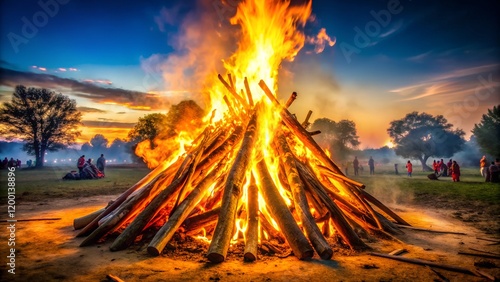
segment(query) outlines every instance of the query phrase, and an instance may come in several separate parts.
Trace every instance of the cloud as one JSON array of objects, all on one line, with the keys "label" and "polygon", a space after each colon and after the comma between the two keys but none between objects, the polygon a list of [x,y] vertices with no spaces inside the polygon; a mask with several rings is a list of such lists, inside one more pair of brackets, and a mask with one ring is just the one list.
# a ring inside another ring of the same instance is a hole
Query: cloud
[{"label": "cloud", "polygon": [[107,111],[95,108],[87,107],[77,107],[77,110],[83,113],[106,113]]},{"label": "cloud", "polygon": [[128,129],[132,128],[136,124],[134,123],[119,122],[115,122],[96,120],[83,120],[82,122],[84,126],[88,127],[99,128],[123,128]]},{"label": "cloud", "polygon": [[161,32],[165,32],[165,24],[172,25],[173,25],[178,21],[179,15],[180,6],[176,5],[175,7],[168,9],[164,7],[160,10],[160,15],[154,17],[154,20],[158,27],[158,28]]},{"label": "cloud", "polygon": [[53,75],[42,73],[36,73],[16,71],[10,69],[0,68],[0,86],[7,86],[14,87],[21,84],[31,87],[41,87],[59,91],[70,91],[69,95],[85,98],[97,103],[121,105],[130,109],[141,110],[159,110],[170,107],[171,103],[164,97],[147,93],[117,88],[103,87],[94,84],[81,82],[73,79],[63,78]]}]

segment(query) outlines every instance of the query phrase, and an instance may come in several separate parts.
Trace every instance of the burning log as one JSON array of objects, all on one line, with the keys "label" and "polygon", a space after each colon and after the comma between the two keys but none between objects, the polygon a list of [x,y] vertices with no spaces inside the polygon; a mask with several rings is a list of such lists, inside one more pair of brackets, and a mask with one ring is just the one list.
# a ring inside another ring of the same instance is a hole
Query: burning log
[{"label": "burning log", "polygon": [[260,192],[268,205],[268,209],[276,220],[288,243],[292,249],[296,257],[302,260],[311,258],[313,255],[313,251],[306,238],[298,226],[276,188],[269,174],[265,160],[261,160],[257,166],[258,173],[262,182],[260,188]]},{"label": "burning log", "polygon": [[258,188],[256,184],[253,175],[248,190],[248,224],[246,234],[246,240],[244,253],[244,257],[245,261],[254,261],[257,259],[258,245],[259,216],[258,213],[259,209],[258,198]]},{"label": "burning log", "polygon": [[293,199],[297,208],[302,223],[308,237],[314,248],[321,258],[327,260],[331,258],[333,254],[332,249],[326,241],[316,223],[310,211],[305,192],[304,186],[300,178],[295,164],[295,160],[290,150],[283,134],[278,134],[278,144],[277,146],[280,150],[280,156],[285,168],[289,184],[293,193]]},{"label": "burning log", "polygon": [[182,223],[201,200],[207,190],[213,183],[217,175],[217,174],[221,172],[215,169],[194,188],[186,199],[176,208],[174,213],[169,218],[167,222],[156,234],[147,248],[149,254],[157,256],[161,253],[168,242],[172,237],[175,231],[179,228]]},{"label": "burning log", "polygon": [[187,218],[183,224],[184,229],[187,231],[188,235],[193,234],[197,232],[202,228],[210,225],[213,223],[214,225],[217,220],[220,213],[221,208],[217,207],[207,212],[194,216]]},{"label": "burning log", "polygon": [[249,123],[239,151],[229,172],[224,189],[221,208],[223,212],[219,217],[215,231],[208,252],[207,258],[213,262],[221,262],[225,259],[232,235],[238,203],[243,187],[245,175],[252,156],[253,145],[255,142],[255,135],[257,124],[257,113],[253,113]]},{"label": "burning log", "polygon": [[285,105],[285,108],[291,107],[290,106],[297,97],[297,93],[296,92],[292,92],[292,93],[287,101]]},{"label": "burning log", "polygon": [[74,230],[78,230],[85,227],[86,226],[90,223],[97,217],[101,214],[106,210],[106,208],[102,208],[100,209],[95,211],[85,216],[79,218],[75,218],[73,224]]}]

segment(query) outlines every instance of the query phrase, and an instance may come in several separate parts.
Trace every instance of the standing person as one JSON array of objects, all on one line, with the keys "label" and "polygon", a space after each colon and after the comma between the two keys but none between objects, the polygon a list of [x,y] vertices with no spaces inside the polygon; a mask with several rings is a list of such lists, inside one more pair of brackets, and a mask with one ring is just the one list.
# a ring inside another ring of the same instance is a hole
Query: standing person
[{"label": "standing person", "polygon": [[374,161],[371,155],[370,158],[368,162],[369,167],[370,171],[370,175],[373,175],[374,173]]},{"label": "standing person", "polygon": [[358,175],[359,173],[358,174],[359,168],[359,162],[357,158],[357,156],[355,156],[355,158],[353,162],[354,174],[354,175]]},{"label": "standing person", "polygon": [[480,160],[480,170],[481,176],[485,178],[486,176],[487,170],[489,169],[488,164],[488,162],[485,155],[483,155],[483,156]]},{"label": "standing person", "polygon": [[395,174],[398,175],[399,175],[398,168],[398,164],[396,163],[394,164]]},{"label": "standing person", "polygon": [[433,162],[433,169],[435,174],[438,175],[438,164],[435,159]]},{"label": "standing person", "polygon": [[407,171],[407,175],[410,177],[412,177],[412,164],[410,160],[409,159],[406,165]]},{"label": "standing person", "polygon": [[441,175],[446,177],[447,175],[448,177],[448,168],[446,164],[445,164],[443,159],[441,159],[440,163],[440,167]]},{"label": "standing person", "polygon": [[106,161],[103,154],[101,154],[101,156],[97,159],[97,163],[96,165],[99,171],[100,170],[104,175],[105,163]]},{"label": "standing person", "polygon": [[79,174],[81,174],[83,169],[85,165],[85,155],[83,155],[78,159],[77,163],[77,167],[79,170]]},{"label": "standing person", "polygon": [[452,159],[450,159],[447,164],[448,172],[448,176],[451,176],[452,174],[452,169],[451,171],[452,163],[453,165]]},{"label": "standing person", "polygon": [[460,168],[457,162],[455,161],[453,161],[452,166],[452,178],[453,182],[458,182],[460,181],[459,176],[460,178]]}]

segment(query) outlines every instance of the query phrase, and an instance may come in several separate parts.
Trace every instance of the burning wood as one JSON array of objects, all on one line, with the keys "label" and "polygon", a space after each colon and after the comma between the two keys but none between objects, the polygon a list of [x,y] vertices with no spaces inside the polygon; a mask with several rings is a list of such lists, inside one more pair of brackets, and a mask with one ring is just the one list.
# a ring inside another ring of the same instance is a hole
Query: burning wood
[{"label": "burning wood", "polygon": [[[254,261],[263,247],[275,246],[275,242],[286,243],[298,259],[310,259],[315,252],[323,259],[331,259],[333,251],[326,238],[331,237],[354,250],[370,248],[360,239],[355,230],[360,230],[372,234],[384,234],[392,238],[389,234],[400,232],[397,226],[379,212],[383,213],[400,224],[409,224],[363,189],[365,185],[347,178],[311,137],[303,126],[308,124],[309,116],[302,125],[280,104],[264,82],[260,81],[259,85],[272,103],[271,110],[278,111],[282,119],[270,134],[266,127],[266,108],[263,101],[254,102],[247,79],[244,84],[248,101],[236,92],[234,77],[228,76],[229,84],[220,74],[218,78],[232,95],[225,96],[233,108],[229,112],[233,122],[222,120],[208,125],[187,151],[176,160],[161,165],[106,207],[80,219],[75,219],[75,229],[84,228],[77,236],[87,236],[80,246],[85,246],[117,236],[110,247],[112,251],[123,250],[139,239],[146,240],[147,236],[140,236],[145,232],[154,231],[155,235],[147,249],[151,255],[160,255],[176,232],[190,236],[202,234],[209,243],[207,258],[213,262],[224,262],[231,243],[245,241],[244,259],[248,261]],[[263,131],[269,136],[266,144]],[[374,210],[370,203],[374,204],[380,212]],[[238,120],[233,117],[238,113]]]}]

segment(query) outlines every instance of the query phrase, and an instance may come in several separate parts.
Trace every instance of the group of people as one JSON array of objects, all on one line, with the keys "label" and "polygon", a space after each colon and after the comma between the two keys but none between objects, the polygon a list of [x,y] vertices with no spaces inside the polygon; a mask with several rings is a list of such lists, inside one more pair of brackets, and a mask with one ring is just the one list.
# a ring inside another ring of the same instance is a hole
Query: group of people
[{"label": "group of people", "polygon": [[6,156],[0,163],[0,169],[5,169],[13,167],[16,168],[20,168],[21,166],[21,160],[17,159],[15,160],[12,158],[10,158],[10,161]]},{"label": "group of people", "polygon": [[[451,176],[454,183],[460,181],[460,167],[458,163],[454,160],[450,159],[446,164],[443,159],[440,160],[434,160],[432,165],[434,172],[432,179],[437,179],[437,177],[444,176],[444,177]],[[406,166],[408,178],[412,176],[413,169],[413,165],[410,160],[408,160]]]},{"label": "group of people", "polygon": [[102,178],[106,175],[104,173],[106,161],[103,154],[97,159],[96,165],[93,164],[91,159],[86,160],[83,154],[77,161],[78,174],[76,171],[72,171],[64,176],[63,179],[68,180],[92,179],[97,179]]},{"label": "group of people", "polygon": [[[364,171],[364,168],[363,168],[356,155],[352,163],[354,171],[354,175],[359,175],[359,173]],[[370,156],[368,163],[369,171],[370,175],[373,175],[374,173],[375,163],[374,159]],[[348,161],[345,165],[345,174],[348,175],[348,171],[350,164]]]},{"label": "group of people", "polygon": [[489,165],[485,155],[483,156],[480,161],[480,172],[483,177],[484,177],[486,182],[500,183],[500,160],[498,157],[494,162],[492,161]]}]

